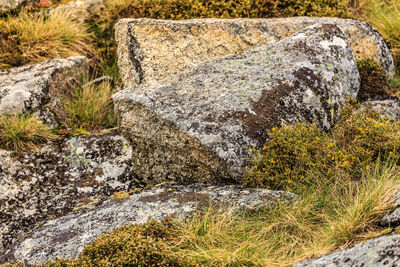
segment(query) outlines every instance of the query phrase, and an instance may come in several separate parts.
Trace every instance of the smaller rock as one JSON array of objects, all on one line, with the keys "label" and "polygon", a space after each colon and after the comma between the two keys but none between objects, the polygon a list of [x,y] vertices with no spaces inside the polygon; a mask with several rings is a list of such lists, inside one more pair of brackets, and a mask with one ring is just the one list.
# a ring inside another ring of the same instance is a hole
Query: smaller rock
[{"label": "smaller rock", "polygon": [[113,131],[107,134],[76,137],[66,140],[60,140],[50,144],[42,146],[38,151],[24,154],[0,150],[0,255],[2,249],[12,243],[19,234],[29,230],[36,224],[46,219],[61,216],[75,209],[96,201],[100,203],[116,192],[144,186],[140,179],[133,174],[131,159],[132,150],[127,141]]},{"label": "smaller rock", "polygon": [[400,120],[400,100],[396,98],[392,98],[394,99],[378,100],[372,100],[364,102],[363,105],[364,108],[368,108],[376,111],[380,113],[381,113],[382,116],[386,117],[391,120],[396,121]]},{"label": "smaller rock", "polygon": [[385,227],[389,226],[391,227],[395,227],[400,225],[400,208],[398,208],[391,213],[384,216],[381,221],[380,224]]},{"label": "smaller rock", "polygon": [[37,112],[40,114],[44,112],[44,117],[52,117],[52,122],[64,119],[66,114],[63,114],[61,100],[58,98],[73,91],[73,86],[70,79],[82,72],[87,68],[87,61],[85,57],[80,56],[78,57],[72,57],[65,59],[55,59],[36,64],[32,64],[8,70],[0,70],[0,114],[19,114],[29,112]]},{"label": "smaller rock", "polygon": [[400,266],[400,235],[396,234],[397,235],[384,236],[361,243],[351,248],[336,252],[329,255],[295,264],[294,267],[304,267],[308,266],[317,267],[330,266],[328,267],[338,266],[343,267],[347,266],[351,267],[360,266],[372,266],[377,267]]},{"label": "smaller rock", "polygon": [[400,225],[400,191],[399,189],[396,193],[394,201],[394,206],[396,209],[392,212],[384,216],[381,221],[380,224],[385,227],[389,226],[391,227],[395,227]]},{"label": "smaller rock", "polygon": [[50,220],[43,224],[31,230],[32,234],[23,236],[10,247],[0,258],[0,264],[8,260],[15,260],[30,265],[40,265],[58,257],[67,258],[74,258],[82,251],[83,247],[93,241],[105,231],[110,231],[119,226],[135,223],[141,224],[153,219],[160,220],[168,216],[185,216],[193,212],[198,208],[206,208],[210,204],[227,204],[234,209],[267,207],[278,201],[293,201],[297,195],[281,191],[274,191],[263,189],[248,189],[237,186],[225,186],[221,187],[201,184],[195,184],[190,186],[166,185],[131,194],[128,199],[125,194],[124,201],[120,198],[109,200],[100,205],[92,205],[78,213],[72,213],[54,220]]},{"label": "smaller rock", "polygon": [[50,10],[50,15],[55,14],[53,13],[64,14],[68,14],[68,17],[82,22],[86,20],[90,15],[94,13],[101,8],[103,3],[104,3],[104,0],[78,0],[74,1],[71,1],[65,4],[61,5],[58,6]]}]

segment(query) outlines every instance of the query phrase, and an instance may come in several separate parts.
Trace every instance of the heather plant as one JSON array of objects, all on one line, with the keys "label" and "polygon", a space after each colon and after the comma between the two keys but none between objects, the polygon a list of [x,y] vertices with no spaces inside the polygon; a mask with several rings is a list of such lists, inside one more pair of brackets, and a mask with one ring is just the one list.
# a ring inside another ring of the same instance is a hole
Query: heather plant
[{"label": "heather plant", "polygon": [[138,224],[120,227],[110,232],[105,233],[94,242],[84,248],[76,260],[58,260],[54,263],[49,263],[48,266],[194,266],[193,262],[189,261],[187,257],[176,254],[173,249],[173,244],[168,242],[172,235],[172,225],[167,219],[161,222],[151,221],[142,225]]}]

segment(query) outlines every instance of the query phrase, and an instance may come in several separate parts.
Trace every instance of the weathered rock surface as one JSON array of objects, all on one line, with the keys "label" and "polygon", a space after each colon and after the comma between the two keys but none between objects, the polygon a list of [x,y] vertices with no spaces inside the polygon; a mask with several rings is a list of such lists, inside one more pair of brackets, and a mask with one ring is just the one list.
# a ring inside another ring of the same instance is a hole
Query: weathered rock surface
[{"label": "weathered rock surface", "polygon": [[272,205],[276,200],[287,201],[294,200],[296,196],[286,192],[261,189],[246,189],[236,186],[227,186],[221,187],[196,184],[189,186],[168,185],[133,193],[124,200],[109,199],[100,205],[92,205],[79,212],[72,213],[54,220],[48,221],[32,230],[32,234],[23,236],[0,258],[0,263],[11,259],[28,264],[39,265],[58,257],[69,258],[75,258],[85,245],[94,240],[102,233],[113,229],[119,226],[134,223],[144,223],[152,219],[161,219],[167,216],[184,216],[194,211],[199,207],[205,208],[211,203],[224,203],[236,209],[243,208],[258,208]]},{"label": "weathered rock surface", "polygon": [[315,24],[335,24],[341,27],[347,38],[357,58],[372,57],[378,61],[390,75],[394,74],[393,58],[382,36],[368,24],[356,20],[333,18],[321,18],[296,17],[292,18],[252,19],[199,19],[179,21],[173,21],[149,19],[123,19],[118,22],[115,27],[118,46],[118,64],[125,87],[132,86],[150,81],[157,81],[185,70],[204,61],[215,59],[242,53],[257,46],[274,43],[293,34],[298,31]]},{"label": "weathered rock surface", "polygon": [[20,6],[29,2],[33,2],[30,0],[0,0],[0,13],[7,12],[14,10],[20,7]]},{"label": "weathered rock surface", "polygon": [[393,99],[377,100],[372,100],[364,102],[363,105],[364,108],[368,108],[377,111],[382,114],[382,116],[386,117],[394,121],[396,121],[400,120],[400,100],[395,98],[391,98]]},{"label": "weathered rock surface", "polygon": [[372,266],[377,267],[381,266],[390,267],[395,267],[400,265],[400,235],[391,235],[389,236],[384,236],[361,243],[352,248],[336,252],[332,254],[315,259],[295,264],[294,267],[304,267],[308,266],[319,267],[325,267],[338,266],[342,267],[347,266],[351,267],[360,266]]},{"label": "weathered rock surface", "polygon": [[8,70],[0,70],[0,114],[8,113],[9,114],[18,114],[28,112],[37,112],[40,114],[51,114],[46,116],[52,119],[48,122],[53,124],[64,116],[62,110],[59,97],[66,94],[70,93],[73,88],[71,81],[75,75],[86,68],[87,61],[85,57],[71,57],[67,59],[55,59],[36,64],[32,64]]},{"label": "weathered rock surface", "polygon": [[115,192],[145,186],[133,173],[131,163],[131,149],[126,140],[114,132],[101,135],[95,135],[83,137],[75,137],[65,141],[59,141],[42,147],[39,151],[26,154],[18,154],[0,149],[0,256],[3,248],[12,243],[19,234],[31,230],[39,221],[63,215],[78,207],[94,201],[101,202]]},{"label": "weathered rock surface", "polygon": [[329,128],[337,121],[339,109],[347,98],[357,94],[359,87],[359,76],[354,55],[341,29],[332,23],[310,27],[272,45],[259,47],[242,54],[200,64],[189,71],[166,79],[157,84],[145,84],[141,87],[130,88],[114,94],[114,102],[121,132],[132,144],[133,152],[133,166],[138,176],[158,182],[167,181],[191,182],[206,181],[240,180],[245,162],[249,155],[249,148],[262,146],[266,139],[266,130],[283,123],[293,123],[297,121],[315,121],[321,128]]},{"label": "weathered rock surface", "polygon": [[84,21],[92,14],[97,13],[95,12],[101,9],[104,2],[104,0],[75,0],[77,1],[72,1],[62,5],[60,5],[50,10],[50,15],[54,14],[55,13],[68,15],[69,18],[72,18],[80,21]]}]

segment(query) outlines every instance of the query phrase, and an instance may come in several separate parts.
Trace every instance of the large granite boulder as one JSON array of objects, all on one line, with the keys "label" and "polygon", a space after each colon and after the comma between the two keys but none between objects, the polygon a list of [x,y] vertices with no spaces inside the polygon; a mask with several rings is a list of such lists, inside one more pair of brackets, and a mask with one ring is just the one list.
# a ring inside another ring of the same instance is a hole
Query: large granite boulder
[{"label": "large granite boulder", "polygon": [[225,186],[221,187],[198,184],[190,186],[166,185],[130,194],[122,194],[124,198],[106,200],[103,204],[92,204],[76,212],[70,213],[57,219],[47,221],[31,230],[29,234],[24,235],[15,242],[6,251],[0,252],[0,264],[10,260],[15,260],[30,265],[39,265],[58,257],[69,258],[75,258],[84,247],[105,231],[109,231],[119,226],[134,223],[144,223],[152,219],[161,219],[167,216],[176,216],[180,218],[193,212],[197,209],[206,208],[211,204],[223,206],[227,205],[234,210],[242,208],[251,209],[270,206],[276,201],[292,201],[297,197],[290,193],[279,191],[273,191],[262,189],[246,189],[236,186]]},{"label": "large granite boulder", "polygon": [[80,56],[78,57],[72,57],[65,59],[55,59],[36,64],[32,64],[7,70],[0,70],[0,115],[5,113],[12,114],[19,114],[27,112],[37,112],[43,117],[48,119],[48,122],[53,124],[64,117],[61,103],[60,96],[70,94],[73,89],[73,84],[71,80],[87,68],[87,58]]},{"label": "large granite boulder", "polygon": [[346,267],[364,266],[385,267],[391,267],[400,266],[400,235],[396,234],[397,235],[384,236],[361,243],[349,249],[342,250],[329,255],[295,264],[294,267],[331,267],[335,266]]},{"label": "large granite boulder", "polygon": [[124,84],[128,87],[155,80],[157,81],[185,70],[204,61],[242,53],[257,46],[274,43],[293,34],[298,31],[315,24],[334,24],[341,27],[357,58],[371,57],[376,59],[390,75],[394,74],[393,58],[383,38],[376,30],[366,23],[350,19],[295,17],[293,18],[252,19],[199,19],[179,21],[173,21],[149,19],[122,19],[115,25],[116,39],[118,46],[118,64]]},{"label": "large granite boulder", "polygon": [[348,97],[357,95],[359,87],[359,75],[354,54],[342,30],[334,24],[324,24],[310,27],[276,43],[256,48],[242,54],[199,64],[191,70],[155,83],[127,89],[116,93],[113,98],[121,132],[132,143],[133,155],[133,164],[136,174],[145,179],[159,182],[172,180],[187,183],[197,181],[212,181],[217,182],[241,179],[245,162],[249,155],[249,148],[263,145],[267,137],[266,130],[284,123],[293,123],[297,121],[315,122],[322,128],[329,129],[338,118],[339,109]]},{"label": "large granite boulder", "polygon": [[131,163],[131,149],[126,140],[115,132],[111,132],[100,135],[94,135],[83,137],[75,137],[65,140],[60,140],[42,147],[36,152],[20,154],[8,151],[0,150],[0,256],[2,249],[13,242],[18,235],[31,229],[37,223],[43,220],[63,215],[78,207],[94,201],[101,202],[116,192],[144,186],[141,180],[134,175]]}]

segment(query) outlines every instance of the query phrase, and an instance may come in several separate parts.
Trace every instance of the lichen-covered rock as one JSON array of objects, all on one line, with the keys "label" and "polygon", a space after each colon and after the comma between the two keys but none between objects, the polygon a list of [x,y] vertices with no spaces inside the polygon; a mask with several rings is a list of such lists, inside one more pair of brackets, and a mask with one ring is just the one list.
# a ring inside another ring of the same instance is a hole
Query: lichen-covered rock
[{"label": "lichen-covered rock", "polygon": [[5,13],[16,9],[29,2],[32,2],[32,0],[0,0],[0,13]]},{"label": "lichen-covered rock", "polygon": [[331,267],[335,266],[346,267],[364,266],[385,267],[394,267],[400,265],[400,235],[396,235],[384,236],[358,244],[352,248],[336,252],[332,254],[318,258],[295,264],[294,267],[304,267],[308,266],[317,267]]},{"label": "lichen-covered rock", "polygon": [[50,15],[54,14],[55,13],[68,15],[68,17],[82,22],[86,20],[90,15],[95,13],[103,7],[104,0],[75,0],[77,1],[72,1],[62,5],[60,5],[50,10]]},{"label": "lichen-covered rock", "polygon": [[396,98],[391,98],[393,99],[375,100],[370,100],[362,103],[364,109],[365,108],[366,108],[374,110],[378,112],[383,116],[391,120],[395,121],[399,121],[400,119],[400,100]]},{"label": "lichen-covered rock", "polygon": [[71,211],[75,208],[94,201],[101,202],[115,192],[145,186],[133,173],[131,163],[131,149],[126,140],[114,132],[101,135],[95,135],[84,137],[75,137],[65,141],[59,141],[43,146],[36,152],[21,154],[0,150],[0,250],[13,242],[18,235],[29,230],[42,220],[57,217]]},{"label": "lichen-covered rock", "polygon": [[150,81],[157,81],[185,70],[204,61],[242,53],[257,46],[274,43],[293,34],[298,31],[315,24],[334,24],[340,26],[344,32],[357,58],[371,57],[376,59],[390,75],[394,74],[393,58],[383,38],[376,30],[366,23],[350,19],[296,17],[292,18],[252,19],[199,19],[179,21],[175,21],[148,19],[123,19],[118,22],[115,27],[118,46],[118,64],[125,87],[132,86]]},{"label": "lichen-covered rock", "polygon": [[0,258],[0,263],[10,260],[15,260],[31,265],[37,265],[42,264],[57,257],[70,258],[75,258],[85,245],[94,240],[105,231],[109,231],[119,226],[134,223],[144,223],[152,219],[161,219],[167,216],[174,216],[181,217],[193,212],[198,208],[207,208],[210,204],[221,205],[226,204],[235,209],[244,208],[253,209],[272,205],[276,200],[285,201],[295,200],[296,196],[290,193],[279,191],[273,191],[262,189],[246,189],[236,186],[226,186],[222,187],[197,184],[189,186],[167,185],[129,194],[124,194],[125,199],[110,199],[102,204],[92,205],[78,212],[72,213],[54,220],[50,220],[31,230],[31,234],[24,235],[9,248]]},{"label": "lichen-covered rock", "polygon": [[5,113],[12,114],[19,114],[27,112],[37,112],[41,115],[47,113],[51,123],[55,123],[59,120],[64,118],[59,97],[72,92],[73,87],[71,81],[76,75],[87,67],[87,61],[85,57],[72,57],[65,59],[55,59],[36,64],[32,64],[8,70],[0,70],[0,115]]},{"label": "lichen-covered rock", "polygon": [[332,23],[310,27],[272,45],[259,47],[242,54],[200,64],[189,71],[166,79],[156,84],[145,84],[141,87],[130,88],[116,93],[113,98],[121,132],[132,143],[134,168],[139,177],[157,182],[168,181],[190,182],[201,181],[219,181],[240,180],[245,162],[249,155],[249,148],[263,145],[267,137],[266,130],[283,123],[289,124],[298,121],[316,122],[321,128],[330,128],[338,118],[338,111],[348,97],[356,95],[359,88],[359,76],[354,55],[341,29]]}]

